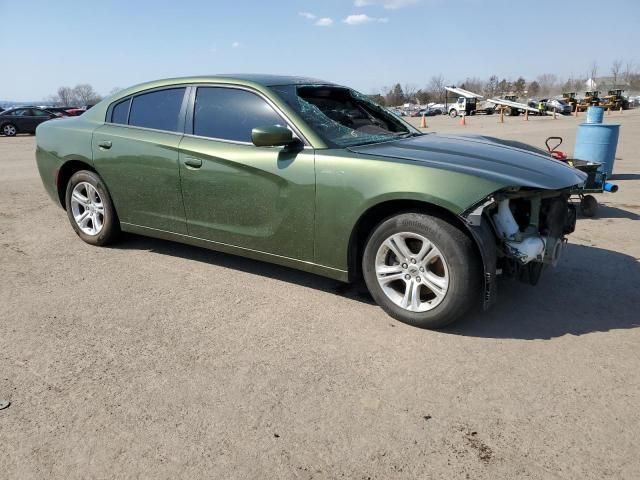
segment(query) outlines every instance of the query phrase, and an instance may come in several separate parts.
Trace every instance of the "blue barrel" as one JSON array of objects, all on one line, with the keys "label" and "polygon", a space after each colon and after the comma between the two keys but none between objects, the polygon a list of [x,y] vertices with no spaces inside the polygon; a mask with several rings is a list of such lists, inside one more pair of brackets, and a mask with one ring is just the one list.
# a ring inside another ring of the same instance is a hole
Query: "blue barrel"
[{"label": "blue barrel", "polygon": [[604,112],[604,108],[599,106],[590,106],[587,110],[586,119],[586,123],[593,124],[599,124],[603,123]]},{"label": "blue barrel", "polygon": [[577,159],[601,163],[600,171],[604,172],[609,176],[612,174],[619,135],[620,124],[584,123],[578,126],[574,153],[573,157]]}]

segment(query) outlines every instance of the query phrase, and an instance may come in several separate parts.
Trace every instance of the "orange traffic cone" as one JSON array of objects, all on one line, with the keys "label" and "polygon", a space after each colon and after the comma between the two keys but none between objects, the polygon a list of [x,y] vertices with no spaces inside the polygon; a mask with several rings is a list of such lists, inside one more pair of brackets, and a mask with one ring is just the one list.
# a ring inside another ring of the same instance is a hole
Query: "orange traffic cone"
[{"label": "orange traffic cone", "polygon": [[423,113],[421,122],[420,127],[420,128],[424,128],[423,129],[427,128],[426,119],[426,117]]},{"label": "orange traffic cone", "polygon": [[466,124],[465,117],[467,116],[463,114],[460,119],[459,123],[461,126],[465,126]]},{"label": "orange traffic cone", "polygon": [[529,110],[525,110],[524,119],[526,121],[530,120],[529,119]]}]

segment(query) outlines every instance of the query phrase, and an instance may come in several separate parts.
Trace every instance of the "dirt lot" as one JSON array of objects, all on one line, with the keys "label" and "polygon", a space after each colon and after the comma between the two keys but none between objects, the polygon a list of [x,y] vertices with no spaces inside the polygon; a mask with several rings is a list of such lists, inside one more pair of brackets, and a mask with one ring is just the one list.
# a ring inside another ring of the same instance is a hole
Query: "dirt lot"
[{"label": "dirt lot", "polygon": [[[558,269],[546,272],[538,288],[503,281],[498,304],[488,313],[477,313],[447,331],[423,331],[395,322],[376,307],[362,289],[283,268],[168,242],[128,236],[114,248],[93,248],[81,242],[69,226],[64,212],[52,204],[41,185],[34,161],[34,137],[0,138],[0,397],[13,402],[0,415],[0,476],[7,479],[78,478],[289,478],[570,479],[639,479],[638,430],[640,423],[640,240],[640,114],[639,110],[607,117],[623,124],[616,168],[619,193],[599,196],[603,205],[597,219],[581,219]],[[447,117],[429,118],[429,131],[483,133],[541,145],[548,134],[566,135],[572,152],[577,120],[573,118],[508,118],[503,125],[494,117],[472,117],[465,128]]]}]

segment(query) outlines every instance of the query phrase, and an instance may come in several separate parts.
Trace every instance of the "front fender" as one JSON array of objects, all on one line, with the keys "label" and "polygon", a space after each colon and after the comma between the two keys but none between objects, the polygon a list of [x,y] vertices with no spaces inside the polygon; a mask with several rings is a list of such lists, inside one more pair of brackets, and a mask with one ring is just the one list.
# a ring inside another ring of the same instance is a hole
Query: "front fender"
[{"label": "front fender", "polygon": [[362,215],[376,205],[394,200],[410,200],[438,206],[456,216],[503,186],[490,180],[459,172],[450,171],[399,160],[392,160],[340,150],[323,150],[316,152],[316,172],[315,261],[319,264],[346,271],[348,267],[349,240],[352,232]]}]

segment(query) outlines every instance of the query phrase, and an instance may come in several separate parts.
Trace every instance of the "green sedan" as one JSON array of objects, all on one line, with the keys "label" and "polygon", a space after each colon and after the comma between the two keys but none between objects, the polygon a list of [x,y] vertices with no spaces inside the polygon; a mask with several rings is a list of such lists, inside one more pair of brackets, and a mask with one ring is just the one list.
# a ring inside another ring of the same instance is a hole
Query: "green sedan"
[{"label": "green sedan", "polygon": [[44,123],[37,128],[36,160],[45,189],[56,203],[63,207],[75,232],[84,242],[101,246],[115,241],[121,231],[168,239],[296,268],[350,283],[363,278],[374,300],[392,317],[413,325],[433,329],[453,322],[474,307],[488,308],[497,298],[496,275],[505,273],[536,284],[545,266],[557,264],[567,234],[575,230],[576,211],[568,200],[570,190],[585,183],[585,175],[529,145],[486,137],[425,134],[352,89],[315,79],[264,75],[242,75],[166,79],[131,87],[109,97],[79,117]]}]

